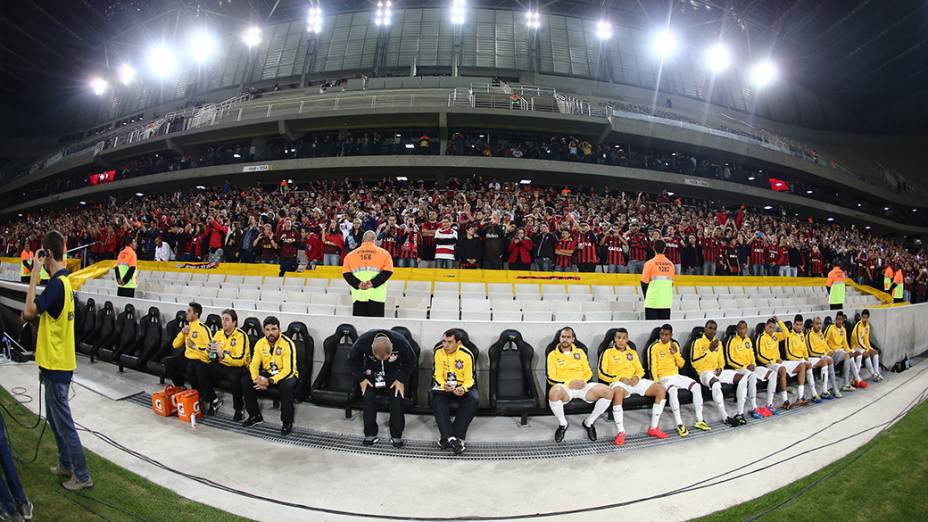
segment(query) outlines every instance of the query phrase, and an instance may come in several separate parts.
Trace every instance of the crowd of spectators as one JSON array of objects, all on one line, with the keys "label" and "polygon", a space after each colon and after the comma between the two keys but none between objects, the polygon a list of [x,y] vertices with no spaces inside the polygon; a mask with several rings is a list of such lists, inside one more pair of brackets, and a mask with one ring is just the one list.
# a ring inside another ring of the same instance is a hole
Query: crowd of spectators
[{"label": "crowd of spectators", "polygon": [[[449,155],[520,158],[568,161],[647,169],[726,181],[772,189],[774,182],[782,182],[782,191],[909,223],[923,223],[925,218],[917,213],[898,211],[891,205],[850,194],[842,187],[831,187],[733,162],[721,160],[715,156],[634,146],[626,143],[595,144],[593,140],[580,136],[525,134],[506,132],[473,132],[455,131],[450,134],[445,152]],[[163,152],[129,160],[116,168],[116,179],[125,179],[164,172],[200,167],[248,162],[303,158],[409,154],[436,154],[440,152],[438,133],[427,128],[401,131],[375,130],[363,132],[329,132],[311,133],[298,140],[270,139],[260,145],[252,145],[251,140],[203,146],[195,151],[183,153]],[[28,199],[89,186],[89,174],[81,174],[58,178],[15,195],[16,199]]]},{"label": "crowd of spectators", "polygon": [[743,206],[728,207],[706,200],[685,200],[665,193],[648,195],[579,187],[542,187],[473,177],[449,179],[446,183],[348,180],[317,180],[298,187],[285,182],[274,187],[224,187],[104,200],[51,213],[24,216],[4,224],[4,253],[16,256],[24,242],[36,244],[39,230],[58,228],[67,236],[69,246],[92,244],[87,253],[93,259],[111,259],[131,237],[139,238],[139,259],[281,263],[282,271],[315,264],[339,265],[345,253],[357,247],[364,231],[376,230],[379,244],[394,256],[396,266],[572,271],[639,272],[654,240],[662,237],[668,244],[668,257],[686,274],[822,276],[836,259],[854,279],[881,287],[884,264],[902,267],[913,299],[924,300],[928,278],[923,248],[907,248],[897,242],[854,227]]}]

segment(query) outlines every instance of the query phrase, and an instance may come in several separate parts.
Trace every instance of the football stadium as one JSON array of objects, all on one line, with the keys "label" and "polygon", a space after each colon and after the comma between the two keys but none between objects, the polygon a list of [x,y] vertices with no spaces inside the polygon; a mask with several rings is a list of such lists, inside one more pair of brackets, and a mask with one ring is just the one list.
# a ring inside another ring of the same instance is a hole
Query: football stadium
[{"label": "football stadium", "polygon": [[926,520],[928,397],[928,183],[920,173],[928,138],[928,3],[908,0],[551,0],[39,0],[4,4],[0,14],[0,481],[0,521],[354,520]]}]

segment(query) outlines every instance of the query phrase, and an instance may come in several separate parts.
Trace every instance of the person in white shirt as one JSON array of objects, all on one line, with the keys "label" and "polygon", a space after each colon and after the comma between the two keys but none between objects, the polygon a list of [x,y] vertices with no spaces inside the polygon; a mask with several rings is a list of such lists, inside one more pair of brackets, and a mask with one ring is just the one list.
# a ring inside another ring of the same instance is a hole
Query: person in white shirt
[{"label": "person in white shirt", "polygon": [[456,230],[452,228],[450,218],[446,217],[442,218],[440,228],[436,231],[434,236],[436,246],[435,257],[437,268],[454,268],[455,258],[455,249],[458,237]]},{"label": "person in white shirt", "polygon": [[155,240],[155,248],[154,261],[170,261],[174,259],[174,255],[171,248],[169,244],[163,240],[159,235]]}]

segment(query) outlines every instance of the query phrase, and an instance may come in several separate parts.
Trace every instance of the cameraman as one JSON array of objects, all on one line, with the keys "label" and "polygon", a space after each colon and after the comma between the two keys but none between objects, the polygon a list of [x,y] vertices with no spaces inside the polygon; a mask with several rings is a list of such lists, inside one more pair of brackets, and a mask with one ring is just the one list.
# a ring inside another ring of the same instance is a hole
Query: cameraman
[{"label": "cameraman", "polygon": [[[376,399],[378,394],[386,395],[389,399],[391,443],[398,448],[404,445],[402,437],[405,425],[403,403],[406,393],[406,386],[409,382],[413,371],[417,370],[417,360],[415,354],[406,338],[397,332],[386,330],[373,330],[361,335],[354,344],[348,358],[352,374],[359,383],[361,395],[363,399],[364,445],[372,445],[378,442],[377,407]],[[415,389],[408,392],[415,393]]]},{"label": "cameraman", "polygon": [[46,418],[55,438],[58,448],[58,465],[50,469],[52,473],[70,479],[62,484],[67,490],[76,491],[93,487],[93,483],[86,465],[84,452],[73,421],[68,400],[70,383],[76,366],[74,317],[75,313],[75,298],[64,262],[65,239],[60,232],[52,231],[45,236],[35,258],[52,277],[40,297],[36,298],[36,289],[40,276],[40,270],[33,269],[21,318],[25,322],[40,316],[35,355],[35,360],[40,372],[40,381],[44,384],[46,403]]}]

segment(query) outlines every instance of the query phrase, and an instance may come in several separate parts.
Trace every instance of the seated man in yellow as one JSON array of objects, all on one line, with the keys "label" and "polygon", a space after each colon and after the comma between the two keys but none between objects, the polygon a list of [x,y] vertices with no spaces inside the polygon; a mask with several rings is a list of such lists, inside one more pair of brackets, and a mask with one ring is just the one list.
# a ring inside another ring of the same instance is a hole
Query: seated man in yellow
[{"label": "seated man in yellow", "polygon": [[637,352],[629,346],[628,330],[618,327],[608,348],[601,353],[598,374],[599,380],[609,384],[613,392],[612,407],[614,422],[618,431],[613,443],[618,446],[624,445],[625,435],[623,408],[623,401],[626,396],[635,395],[653,397],[655,402],[652,407],[650,425],[646,435],[664,440],[668,436],[660,429],[659,422],[665,403],[666,392],[660,384],[648,379],[643,379],[644,371]]},{"label": "seated man in yellow", "polygon": [[767,417],[778,414],[776,409],[773,405],[777,383],[776,375],[774,371],[762,366],[757,366],[755,355],[751,339],[747,335],[747,323],[742,320],[737,323],[736,334],[729,339],[725,347],[725,359],[728,367],[742,373],[750,373],[754,375],[756,380],[767,383],[767,401],[765,407],[758,408],[756,400],[756,392],[752,394],[750,384],[748,389],[752,412],[752,417],[758,418],[755,412],[763,417]]},{"label": "seated man in yellow", "polygon": [[704,431],[711,431],[710,426],[703,420],[703,401],[701,387],[697,382],[690,378],[679,374],[679,369],[683,367],[685,362],[680,353],[680,347],[672,338],[672,326],[664,323],[659,330],[659,338],[648,347],[649,372],[652,378],[664,387],[668,395],[678,434],[682,437],[687,437],[689,433],[682,420],[678,395],[678,389],[689,389],[692,394],[696,420],[694,427]]},{"label": "seated man in yellow", "polygon": [[[710,319],[705,325],[703,335],[692,344],[691,362],[693,369],[697,372],[701,384],[710,388],[714,402],[718,409],[723,421],[733,427],[748,423],[743,414],[749,385],[753,382],[756,388],[756,381],[752,373],[740,373],[730,369],[725,369],[724,355],[721,349],[721,342],[716,338],[717,330],[717,323]],[[736,384],[737,413],[734,417],[730,416],[725,408],[722,388],[722,384]]]},{"label": "seated man in yellow", "polygon": [[546,370],[547,381],[551,386],[548,396],[548,404],[559,425],[555,433],[555,441],[559,443],[563,441],[568,425],[564,409],[564,404],[575,399],[580,399],[588,403],[594,403],[594,409],[582,423],[590,440],[597,440],[594,422],[611,406],[613,395],[612,389],[602,384],[591,382],[592,372],[586,353],[574,345],[576,338],[572,328],[566,327],[561,330],[558,345],[547,355]]},{"label": "seated man in yellow", "polygon": [[[830,348],[826,340],[821,317],[814,317],[812,324],[812,328],[806,337],[809,356],[814,360],[816,358],[829,361],[827,369],[832,388],[832,394],[834,398],[843,398],[835,372],[835,365],[845,360],[848,360],[849,354],[844,350],[834,350]],[[848,382],[849,377],[850,365],[845,365],[845,381]],[[848,385],[844,390],[854,391],[854,388]]]},{"label": "seated man in yellow", "polygon": [[237,312],[228,308],[221,313],[221,328],[214,334],[209,346],[209,356],[212,362],[208,364],[201,364],[196,366],[197,377],[201,398],[208,406],[207,415],[215,415],[223,403],[213,388],[213,382],[225,379],[231,384],[234,410],[233,421],[241,421],[243,417],[243,401],[242,380],[249,375],[249,368],[251,357],[250,341],[244,331],[237,327]]},{"label": "seated man in yellow", "polygon": [[[812,402],[819,403],[823,400],[830,400],[834,398],[828,391],[828,385],[829,371],[827,367],[832,360],[828,358],[810,357],[805,333],[803,329],[804,319],[802,315],[796,314],[790,330],[783,321],[774,316],[780,330],[776,335],[778,339],[785,334],[785,348],[786,360],[782,362],[789,372],[799,371],[799,365],[803,365],[805,369],[805,382],[808,383]],[[822,368],[822,395],[817,392],[814,375],[814,368]],[[800,378],[799,393],[799,400],[803,400],[802,382]],[[796,365],[796,370],[791,369],[792,365]]]},{"label": "seated man in yellow", "polygon": [[[860,378],[859,373],[859,364],[855,359],[848,343],[846,328],[845,324],[846,316],[840,311],[835,314],[835,322],[827,327],[824,334],[826,342],[830,350],[834,350],[836,354],[843,353],[848,355],[844,367],[845,385],[841,391],[854,391],[854,388],[864,389],[868,387],[867,383]],[[836,365],[839,359],[835,357]]]},{"label": "seated man in yellow", "polygon": [[184,386],[185,382],[190,383],[193,388],[199,390],[197,379],[197,366],[209,364],[210,360],[208,350],[211,334],[208,328],[200,322],[202,307],[198,302],[190,302],[188,306],[185,317],[187,324],[176,336],[172,343],[174,350],[171,356],[164,358],[165,372],[175,386]]},{"label": "seated man in yellow", "polygon": [[[781,337],[785,337],[786,333],[777,334],[776,329],[777,322],[773,317],[766,321],[764,332],[757,338],[757,360],[768,368],[776,373],[782,398],[781,409],[790,410],[795,405],[789,401],[787,385],[789,372],[787,367],[780,358],[779,345]],[[792,365],[799,376],[799,398],[803,395],[805,372],[805,365]],[[809,403],[800,398],[795,406],[804,406]]]},{"label": "seated man in yellow", "polygon": [[[465,442],[468,428],[476,413],[479,401],[479,396],[476,384],[476,361],[473,352],[462,344],[463,335],[459,329],[448,329],[443,335],[441,348],[434,352],[433,388],[430,393],[433,412],[440,432],[438,446],[442,449],[451,449],[455,455],[462,455],[466,449]],[[458,403],[458,410],[452,423],[449,405],[452,401]]]},{"label": "seated man in yellow", "polygon": [[855,355],[855,360],[857,365],[858,373],[860,369],[860,358],[863,358],[874,382],[878,382],[883,380],[880,367],[880,352],[870,344],[870,324],[869,322],[870,314],[869,310],[865,309],[860,314],[861,318],[852,330],[851,339],[851,347],[852,351]]},{"label": "seated man in yellow", "polygon": [[294,417],[294,394],[299,376],[296,361],[296,351],[294,342],[281,333],[279,320],[273,316],[267,316],[263,322],[263,337],[255,344],[253,356],[249,368],[249,374],[242,377],[242,384],[245,406],[249,416],[243,423],[243,427],[249,427],[263,422],[256,395],[256,390],[266,390],[272,387],[278,387],[282,424],[281,435],[285,436],[291,434]]}]

